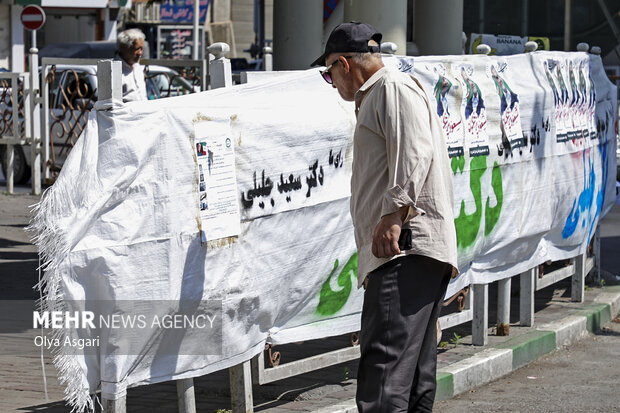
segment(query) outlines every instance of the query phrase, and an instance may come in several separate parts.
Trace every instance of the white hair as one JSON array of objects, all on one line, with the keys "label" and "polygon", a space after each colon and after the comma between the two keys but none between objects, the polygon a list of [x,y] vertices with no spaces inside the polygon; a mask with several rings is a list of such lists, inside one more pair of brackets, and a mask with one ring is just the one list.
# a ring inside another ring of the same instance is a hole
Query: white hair
[{"label": "white hair", "polygon": [[371,66],[376,64],[382,61],[380,53],[351,53],[348,55],[352,56],[352,60],[359,66],[363,68],[367,69]]},{"label": "white hair", "polygon": [[118,47],[133,48],[135,41],[140,40],[145,41],[145,34],[141,30],[133,28],[135,29],[129,29],[122,32],[118,34],[117,39],[117,43]]}]

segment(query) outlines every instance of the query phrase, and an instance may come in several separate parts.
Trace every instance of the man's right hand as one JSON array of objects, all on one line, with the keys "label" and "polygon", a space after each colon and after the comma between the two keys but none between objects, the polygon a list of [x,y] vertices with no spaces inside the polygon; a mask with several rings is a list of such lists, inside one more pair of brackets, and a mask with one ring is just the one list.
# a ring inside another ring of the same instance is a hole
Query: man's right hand
[{"label": "man's right hand", "polygon": [[408,207],[402,207],[401,209],[391,214],[383,216],[375,228],[373,233],[372,252],[375,257],[380,258],[390,258],[401,253],[398,243],[403,222],[402,221],[403,214],[406,214]]}]

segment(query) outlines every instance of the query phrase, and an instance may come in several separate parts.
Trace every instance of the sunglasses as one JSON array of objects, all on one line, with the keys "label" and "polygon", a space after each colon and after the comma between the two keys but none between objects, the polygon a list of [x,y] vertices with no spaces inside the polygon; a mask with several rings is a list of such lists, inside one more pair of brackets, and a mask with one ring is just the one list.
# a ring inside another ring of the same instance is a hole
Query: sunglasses
[{"label": "sunglasses", "polygon": [[[333,80],[330,72],[331,68],[341,61],[338,58],[337,60],[328,66],[323,70],[320,71],[320,73],[323,78],[328,84],[332,84]],[[352,57],[353,56],[341,56],[347,59],[348,59]]]}]

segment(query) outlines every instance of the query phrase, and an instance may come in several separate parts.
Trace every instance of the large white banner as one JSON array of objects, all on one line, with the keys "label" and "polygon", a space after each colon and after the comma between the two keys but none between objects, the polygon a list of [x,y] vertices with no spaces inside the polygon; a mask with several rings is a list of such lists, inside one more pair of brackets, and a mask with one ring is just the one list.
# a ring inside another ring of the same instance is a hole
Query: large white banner
[{"label": "large white banner", "polygon": [[[55,185],[44,194],[34,224],[46,268],[44,309],[65,311],[76,302],[139,303],[149,300],[165,300],[181,304],[203,300],[218,301],[221,342],[213,348],[196,348],[189,332],[170,336],[164,327],[129,335],[116,334],[99,325],[104,343],[93,351],[61,347],[56,362],[70,402],[81,408],[92,404],[89,394],[100,388],[106,398],[120,398],[130,386],[202,375],[246,361],[263,349],[265,343],[287,343],[358,331],[363,292],[355,288],[357,258],[348,206],[353,131],[355,123],[354,108],[323,81],[316,70],[271,76],[267,81],[181,97],[121,105],[91,113],[86,130],[71,153]],[[461,275],[450,283],[448,295],[471,283],[486,283],[517,274],[545,261],[570,257],[584,251],[601,216],[609,209],[614,199],[616,89],[606,78],[599,58],[580,53],[539,52],[509,57],[465,56],[416,58],[388,57],[385,64],[419,76],[444,125],[454,178],[455,212]],[[219,210],[240,214],[239,235],[212,240],[200,234],[208,231],[209,186],[204,176],[211,167],[225,173],[226,186],[217,199],[227,200]],[[75,334],[71,327],[54,331],[58,339]],[[238,207],[225,195],[236,186]],[[226,155],[209,157],[210,144]],[[133,350],[122,352],[129,336]],[[235,171],[230,170],[233,154]]]}]

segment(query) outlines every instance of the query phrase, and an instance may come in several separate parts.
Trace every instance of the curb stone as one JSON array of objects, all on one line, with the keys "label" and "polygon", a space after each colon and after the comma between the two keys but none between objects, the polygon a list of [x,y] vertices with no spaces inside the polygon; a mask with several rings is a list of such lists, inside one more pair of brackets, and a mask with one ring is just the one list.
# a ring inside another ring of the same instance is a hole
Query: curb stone
[{"label": "curb stone", "polygon": [[605,290],[596,296],[593,301],[599,304],[606,304],[610,306],[610,310],[612,315],[618,315],[620,312],[620,285],[605,287]]},{"label": "curb stone", "polygon": [[325,408],[319,409],[314,411],[314,413],[356,413],[358,412],[356,404],[354,399],[353,399]]},{"label": "curb stone", "polygon": [[[436,400],[444,400],[473,388],[490,382],[511,372],[513,363],[513,352],[509,349],[505,349],[489,348],[482,351],[469,358],[454,363],[442,369],[437,375],[437,385]],[[446,376],[451,376],[451,380],[453,385],[451,392],[439,392],[440,378],[442,374]]]},{"label": "curb stone", "polygon": [[551,331],[555,332],[556,340],[556,348],[560,348],[567,345],[584,336],[587,335],[587,319],[582,316],[569,316],[552,323],[542,324],[537,328],[544,331]]},{"label": "curb stone", "polygon": [[503,343],[496,345],[495,348],[507,349],[512,350],[512,370],[515,370],[527,364],[531,361],[543,355],[551,352],[556,349],[556,336],[554,331],[547,331],[535,330],[517,337],[510,339]]},{"label": "curb stone", "polygon": [[[534,330],[483,350],[468,358],[457,362],[443,368],[437,372],[437,380],[436,401],[445,400],[506,375],[544,355],[561,348],[588,334],[599,331],[603,325],[609,322],[620,313],[620,286],[610,286],[596,296],[593,304],[586,304],[583,308],[573,311],[568,316],[550,323],[540,325]],[[314,413],[357,413],[356,400],[352,399],[334,406],[317,410]]]}]

